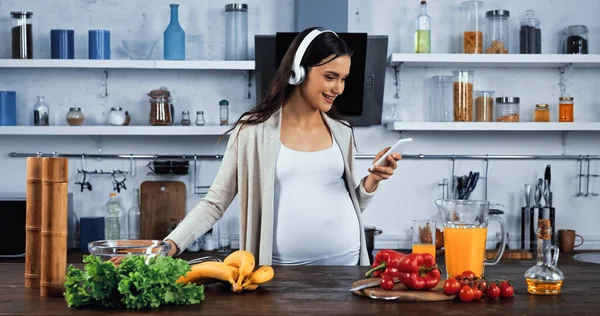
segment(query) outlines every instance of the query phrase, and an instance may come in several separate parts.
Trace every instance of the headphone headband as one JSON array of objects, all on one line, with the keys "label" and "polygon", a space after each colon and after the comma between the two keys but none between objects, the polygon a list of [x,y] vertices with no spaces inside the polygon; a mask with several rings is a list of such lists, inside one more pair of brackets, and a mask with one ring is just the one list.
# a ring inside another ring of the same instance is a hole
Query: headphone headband
[{"label": "headphone headband", "polygon": [[337,36],[339,36],[336,33],[330,30],[323,30],[315,29],[307,34],[302,41],[299,46],[295,54],[292,67],[292,73],[288,82],[293,85],[297,85],[301,83],[304,79],[305,75],[305,69],[301,66],[301,62],[304,55],[308,47],[313,40],[319,35],[323,33],[328,32],[332,33]]}]

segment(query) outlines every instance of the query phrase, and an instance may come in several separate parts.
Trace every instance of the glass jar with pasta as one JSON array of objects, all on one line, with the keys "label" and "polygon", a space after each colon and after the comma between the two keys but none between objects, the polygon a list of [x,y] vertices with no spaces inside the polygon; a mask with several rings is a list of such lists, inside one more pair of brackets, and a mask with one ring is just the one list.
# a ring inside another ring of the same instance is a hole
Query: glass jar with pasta
[{"label": "glass jar with pasta", "polygon": [[457,70],[453,72],[454,79],[453,88],[454,114],[454,122],[473,122],[473,98],[474,76],[474,72],[470,70]]},{"label": "glass jar with pasta", "polygon": [[462,36],[463,40],[463,53],[470,54],[483,54],[483,1],[475,0],[461,2],[461,19],[464,24],[463,32]]}]

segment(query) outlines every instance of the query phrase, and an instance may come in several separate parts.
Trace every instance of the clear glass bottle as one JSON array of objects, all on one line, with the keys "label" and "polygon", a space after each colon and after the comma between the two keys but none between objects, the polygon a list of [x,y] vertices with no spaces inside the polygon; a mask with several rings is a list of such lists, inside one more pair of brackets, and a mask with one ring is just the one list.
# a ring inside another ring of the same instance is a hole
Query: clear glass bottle
[{"label": "clear glass bottle", "polygon": [[244,60],[248,59],[247,52],[248,54],[248,5],[244,3],[234,3],[225,5],[225,60]]},{"label": "clear glass bottle", "polygon": [[524,275],[527,285],[527,290],[529,294],[544,295],[557,295],[561,293],[561,288],[563,284],[564,276],[561,270],[557,268],[559,249],[557,246],[551,244],[551,225],[549,219],[538,219],[537,241],[537,264],[526,271]]},{"label": "clear glass bottle", "polygon": [[534,10],[527,10],[525,18],[521,22],[519,35],[520,54],[541,54],[541,36],[540,20],[534,17]]},{"label": "clear glass bottle", "polygon": [[196,116],[195,124],[198,126],[204,126],[206,122],[204,118],[204,114],[203,111],[197,111]]},{"label": "clear glass bottle", "polygon": [[66,119],[69,125],[72,126],[79,126],[83,124],[84,120],[84,116],[82,112],[80,107],[70,107],[69,111],[67,114]]},{"label": "clear glass bottle", "polygon": [[24,11],[11,12],[11,14],[13,23],[12,24],[11,34],[12,48],[12,59],[33,59],[32,23],[32,12]]},{"label": "clear glass bottle", "polygon": [[34,107],[34,125],[37,126],[48,126],[49,124],[49,106],[45,103],[44,96],[37,96],[38,100],[35,106]]},{"label": "clear glass bottle", "polygon": [[425,0],[420,1],[420,7],[421,11],[417,19],[417,24],[415,34],[415,53],[431,53],[431,17],[427,13],[427,4]]},{"label": "clear glass bottle", "polygon": [[464,23],[462,38],[463,40],[463,53],[470,54],[479,54],[483,53],[483,23],[482,19],[483,15],[483,1],[473,0],[471,1],[464,1],[461,5],[461,19]]},{"label": "clear glass bottle", "polygon": [[140,235],[140,219],[139,196],[139,189],[134,189],[134,194],[133,205],[128,211],[128,238],[132,240],[139,239]]},{"label": "clear glass bottle", "polygon": [[219,102],[220,108],[220,125],[223,126],[229,125],[228,120],[228,106],[229,104],[227,100],[222,100]]},{"label": "clear glass bottle", "polygon": [[119,221],[121,210],[121,206],[117,198],[116,193],[110,193],[109,201],[105,205],[105,213],[106,211],[105,219],[105,240],[115,240],[120,239],[120,225]]},{"label": "clear glass bottle", "polygon": [[187,126],[191,125],[191,119],[190,121],[189,111],[185,110],[186,111],[182,111],[182,117],[181,122],[180,122],[182,126]]},{"label": "clear glass bottle", "polygon": [[563,96],[559,98],[559,114],[558,121],[561,122],[573,122],[574,120],[573,114],[574,110],[574,105],[573,98],[568,96]]},{"label": "clear glass bottle", "polygon": [[486,17],[488,22],[487,26],[486,41],[486,54],[509,54],[509,24],[508,20],[510,16],[510,12],[507,10],[491,10],[486,12]]},{"label": "clear glass bottle", "polygon": [[550,112],[548,104],[542,103],[538,104],[536,104],[536,107],[534,111],[534,122],[550,122]]},{"label": "clear glass bottle", "polygon": [[454,118],[455,122],[473,122],[473,96],[474,76],[474,72],[469,70],[458,70],[453,72],[454,80],[453,86]]}]

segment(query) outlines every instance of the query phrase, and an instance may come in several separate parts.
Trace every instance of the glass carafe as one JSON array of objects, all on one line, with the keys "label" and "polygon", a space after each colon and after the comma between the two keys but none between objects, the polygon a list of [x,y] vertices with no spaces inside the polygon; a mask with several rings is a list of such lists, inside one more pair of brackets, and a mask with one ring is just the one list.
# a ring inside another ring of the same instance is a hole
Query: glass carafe
[{"label": "glass carafe", "polygon": [[527,270],[524,276],[527,284],[527,290],[529,294],[546,295],[555,295],[560,294],[564,278],[562,271],[556,267],[558,262],[559,248],[551,244],[551,228],[549,219],[538,219],[537,264]]},{"label": "glass carafe", "polygon": [[[441,214],[444,230],[443,234],[444,238],[446,273],[448,278],[456,276],[467,270],[473,271],[478,276],[482,276],[484,272],[484,265],[494,265],[499,261],[503,254],[506,244],[506,226],[504,220],[499,215],[489,215],[490,201],[462,200],[438,199],[435,202]],[[485,258],[488,221],[496,221],[500,223],[501,229],[501,244],[495,259],[490,261]]]}]

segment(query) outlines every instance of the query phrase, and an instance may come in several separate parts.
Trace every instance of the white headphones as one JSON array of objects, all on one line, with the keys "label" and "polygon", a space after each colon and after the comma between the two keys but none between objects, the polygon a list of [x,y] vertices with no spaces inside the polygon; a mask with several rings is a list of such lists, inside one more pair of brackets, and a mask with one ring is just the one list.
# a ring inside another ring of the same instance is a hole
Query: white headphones
[{"label": "white headphones", "polygon": [[307,49],[310,44],[316,37],[322,33],[329,32],[337,35],[336,33],[330,30],[323,30],[315,29],[308,34],[307,34],[300,44],[296,53],[294,57],[292,68],[292,72],[288,81],[289,84],[293,85],[297,85],[301,84],[304,80],[306,75],[306,69],[302,66],[300,64],[305,53]]}]

